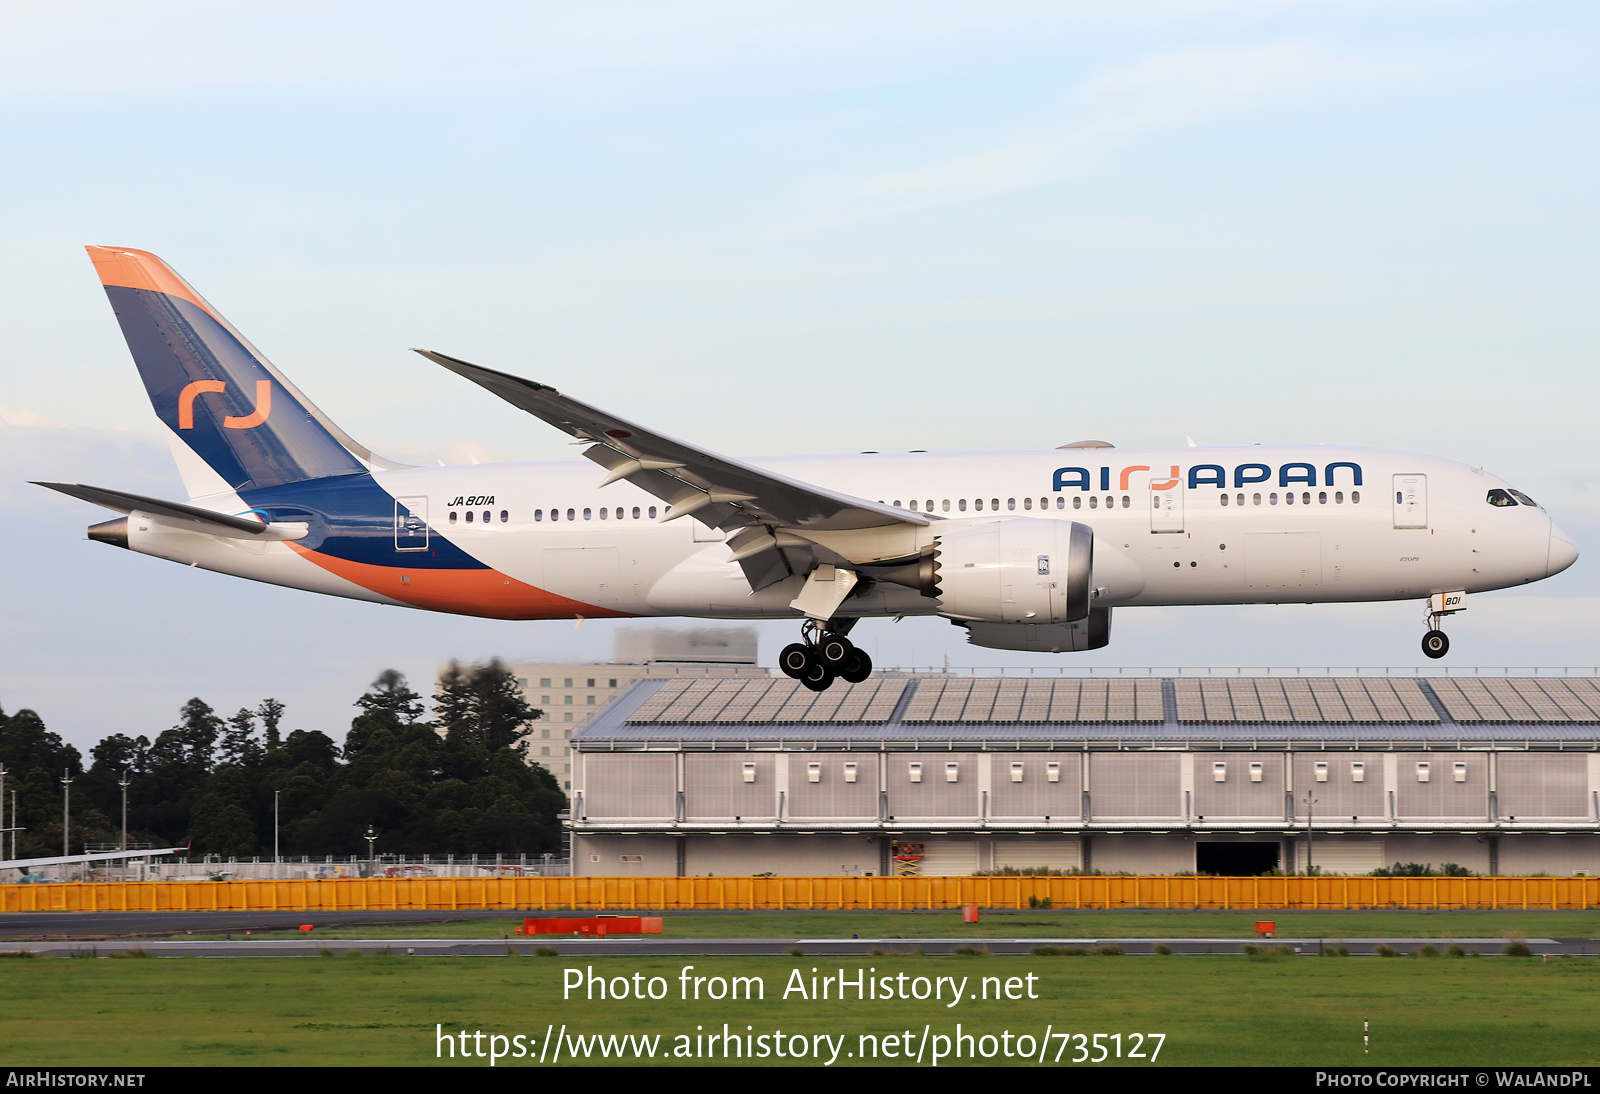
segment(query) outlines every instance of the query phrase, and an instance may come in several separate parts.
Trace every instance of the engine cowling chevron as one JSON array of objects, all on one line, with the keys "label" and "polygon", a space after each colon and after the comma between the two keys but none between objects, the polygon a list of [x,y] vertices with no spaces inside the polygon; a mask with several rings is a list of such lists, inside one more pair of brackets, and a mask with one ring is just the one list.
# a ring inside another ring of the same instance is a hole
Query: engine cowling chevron
[{"label": "engine cowling chevron", "polygon": [[1093,531],[1079,522],[1031,518],[1011,518],[943,530],[936,540],[938,596],[942,605],[942,615],[961,620],[1012,623],[1071,623],[1089,617],[1093,568]]}]

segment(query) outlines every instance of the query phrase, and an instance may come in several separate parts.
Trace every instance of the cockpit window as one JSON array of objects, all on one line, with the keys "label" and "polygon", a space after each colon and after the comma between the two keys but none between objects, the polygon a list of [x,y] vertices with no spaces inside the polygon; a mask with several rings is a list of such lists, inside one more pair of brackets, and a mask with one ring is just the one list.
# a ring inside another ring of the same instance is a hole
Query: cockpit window
[{"label": "cockpit window", "polygon": [[1513,507],[1517,504],[1515,499],[1504,489],[1491,489],[1487,495],[1487,500],[1490,505],[1498,507]]},{"label": "cockpit window", "polygon": [[1527,495],[1517,490],[1512,489],[1508,492],[1520,502],[1525,505],[1537,507],[1537,503]]}]

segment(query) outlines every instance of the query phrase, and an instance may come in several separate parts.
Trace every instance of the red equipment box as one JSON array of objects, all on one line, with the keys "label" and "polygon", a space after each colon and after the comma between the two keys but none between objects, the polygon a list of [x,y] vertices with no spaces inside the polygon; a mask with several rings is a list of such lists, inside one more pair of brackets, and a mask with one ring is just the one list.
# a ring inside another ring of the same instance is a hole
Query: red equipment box
[{"label": "red equipment box", "polygon": [[621,934],[663,933],[663,917],[615,916],[598,916],[585,918],[532,918],[524,920],[521,931],[524,935],[575,935],[599,937]]}]

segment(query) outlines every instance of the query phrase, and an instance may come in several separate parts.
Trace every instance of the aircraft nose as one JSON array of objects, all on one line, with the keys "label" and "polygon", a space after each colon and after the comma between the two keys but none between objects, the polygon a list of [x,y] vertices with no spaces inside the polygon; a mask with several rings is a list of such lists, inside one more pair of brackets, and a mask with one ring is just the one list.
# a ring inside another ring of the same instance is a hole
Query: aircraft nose
[{"label": "aircraft nose", "polygon": [[1550,533],[1547,576],[1552,576],[1564,570],[1573,564],[1580,555],[1575,544],[1567,534],[1552,522]]}]

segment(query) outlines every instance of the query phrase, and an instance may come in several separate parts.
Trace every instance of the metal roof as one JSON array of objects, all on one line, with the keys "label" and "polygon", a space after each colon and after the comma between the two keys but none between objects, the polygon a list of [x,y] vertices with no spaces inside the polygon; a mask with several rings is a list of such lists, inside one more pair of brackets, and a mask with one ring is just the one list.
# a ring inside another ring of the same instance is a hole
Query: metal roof
[{"label": "metal roof", "polygon": [[[1206,750],[1412,750],[1471,749],[1600,751],[1600,689],[1591,678],[1539,677],[1453,678],[1443,687],[1439,678],[1228,677],[1214,682],[1185,677],[1141,678],[1106,692],[1089,690],[1089,678],[1070,678],[1080,692],[1038,691],[1035,680],[961,677],[931,674],[875,680],[811,696],[780,675],[766,680],[638,680],[575,735],[572,746],[581,751],[656,749],[911,750]],[[1060,695],[1079,695],[1073,718],[1061,718]],[[1044,688],[1063,688],[1061,677],[1043,680]],[[975,708],[987,717],[966,717]]]}]

